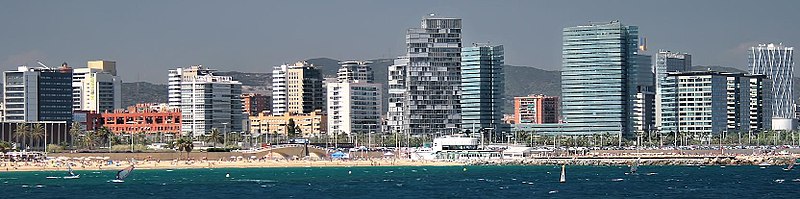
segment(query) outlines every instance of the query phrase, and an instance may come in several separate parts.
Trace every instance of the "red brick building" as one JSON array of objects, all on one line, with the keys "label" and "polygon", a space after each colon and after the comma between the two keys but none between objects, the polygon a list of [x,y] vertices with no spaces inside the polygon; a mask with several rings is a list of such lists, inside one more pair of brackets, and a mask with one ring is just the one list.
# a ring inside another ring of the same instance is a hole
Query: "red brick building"
[{"label": "red brick building", "polygon": [[560,111],[559,107],[560,105],[559,97],[555,96],[533,95],[520,97],[514,97],[514,115],[512,116],[515,124],[536,124],[555,123],[559,123]]},{"label": "red brick building", "polygon": [[177,134],[181,132],[181,112],[177,109],[170,109],[165,106],[159,106],[152,104],[136,104],[138,105],[129,107],[125,110],[117,110],[113,112],[106,112],[101,114],[103,126],[107,128],[112,132],[118,134],[124,132],[131,133],[144,132],[149,134],[158,133],[166,133]]},{"label": "red brick building", "polygon": [[241,99],[243,104],[243,112],[251,116],[256,116],[260,113],[266,110],[271,110],[271,97],[256,93],[245,93],[241,95]]}]

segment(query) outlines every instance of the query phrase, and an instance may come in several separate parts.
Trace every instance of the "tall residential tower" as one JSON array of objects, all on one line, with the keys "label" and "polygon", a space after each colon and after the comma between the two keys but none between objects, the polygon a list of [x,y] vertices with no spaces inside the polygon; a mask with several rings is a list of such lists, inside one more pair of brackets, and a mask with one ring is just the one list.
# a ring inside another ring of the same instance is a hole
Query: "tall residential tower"
[{"label": "tall residential tower", "polygon": [[[460,102],[461,72],[461,50],[462,46],[461,35],[462,22],[460,18],[437,17],[432,15],[422,19],[420,28],[409,28],[406,36],[407,52],[405,58],[409,59],[402,71],[390,71],[390,77],[395,72],[404,73],[402,82],[404,89],[402,96],[402,117],[396,117],[402,119],[402,130],[410,134],[426,134],[458,132],[461,124],[461,106]],[[391,90],[397,85],[390,85]],[[397,99],[395,95],[389,98]],[[393,126],[389,129],[398,129]]]},{"label": "tall residential tower", "polygon": [[772,113],[772,126],[773,130],[794,130],[796,125],[795,110],[795,100],[793,96],[793,68],[794,64],[793,57],[793,47],[789,47],[778,44],[760,44],[757,46],[751,47],[748,53],[748,58],[749,73],[755,75],[766,75],[772,82],[770,91],[772,101],[770,102]]}]

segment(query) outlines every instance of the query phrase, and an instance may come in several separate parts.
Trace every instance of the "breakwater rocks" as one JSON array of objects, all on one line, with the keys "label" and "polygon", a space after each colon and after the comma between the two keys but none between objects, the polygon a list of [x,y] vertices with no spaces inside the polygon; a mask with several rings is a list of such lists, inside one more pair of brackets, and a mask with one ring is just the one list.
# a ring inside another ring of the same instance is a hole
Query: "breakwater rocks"
[{"label": "breakwater rocks", "polygon": [[777,165],[784,165],[793,164],[796,158],[789,156],[725,156],[723,157],[649,157],[640,159],[636,157],[608,157],[598,158],[594,157],[578,158],[536,158],[512,159],[467,160],[463,162],[468,165],[565,165],[602,166],[608,166],[631,165],[638,161],[640,165],[673,166],[687,166],[710,165],[758,165],[762,164]]}]

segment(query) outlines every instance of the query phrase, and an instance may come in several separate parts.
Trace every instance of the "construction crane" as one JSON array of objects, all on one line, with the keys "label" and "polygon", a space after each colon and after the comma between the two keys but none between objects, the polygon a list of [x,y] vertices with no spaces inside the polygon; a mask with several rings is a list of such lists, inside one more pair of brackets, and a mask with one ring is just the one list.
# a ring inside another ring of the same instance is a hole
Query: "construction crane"
[{"label": "construction crane", "polygon": [[51,69],[51,68],[41,62],[42,61],[37,60],[37,64],[38,64],[43,67],[47,69]]}]

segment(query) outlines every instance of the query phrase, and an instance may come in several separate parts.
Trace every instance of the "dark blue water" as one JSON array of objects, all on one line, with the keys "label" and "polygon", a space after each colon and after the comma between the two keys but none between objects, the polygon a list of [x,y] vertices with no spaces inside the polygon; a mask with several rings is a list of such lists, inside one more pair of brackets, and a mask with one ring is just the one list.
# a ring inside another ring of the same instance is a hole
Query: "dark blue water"
[{"label": "dark blue water", "polygon": [[[46,176],[62,176],[65,172],[0,172],[0,198],[111,198],[115,199],[140,198],[349,198],[573,198],[754,198],[800,198],[800,183],[792,180],[800,178],[800,171],[785,172],[776,166],[763,169],[753,166],[703,167],[641,166],[638,175],[626,175],[628,167],[605,167],[567,166],[567,183],[558,183],[561,167],[545,166],[473,166],[464,171],[462,167],[363,167],[341,168],[273,168],[251,169],[191,169],[170,171],[160,170],[137,170],[122,184],[107,183],[114,175],[115,171],[77,171],[82,179],[45,179]],[[225,178],[225,173],[230,173],[232,178]],[[775,181],[783,178],[782,184]]]}]

